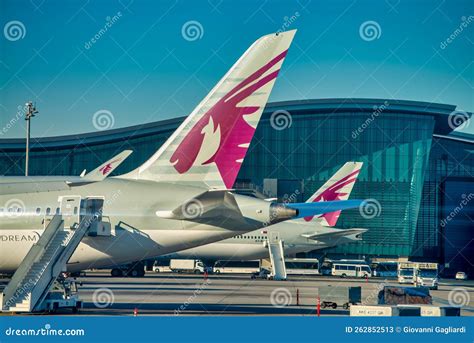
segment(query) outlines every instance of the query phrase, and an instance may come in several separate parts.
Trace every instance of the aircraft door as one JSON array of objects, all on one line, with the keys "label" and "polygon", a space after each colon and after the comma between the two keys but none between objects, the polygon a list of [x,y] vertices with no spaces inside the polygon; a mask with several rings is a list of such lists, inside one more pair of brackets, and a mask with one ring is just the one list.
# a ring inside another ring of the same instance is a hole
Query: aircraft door
[{"label": "aircraft door", "polygon": [[81,196],[68,196],[59,198],[60,206],[60,212],[63,218],[64,223],[64,227],[68,229],[74,229],[76,224],[77,226],[80,222],[80,214],[81,200]]},{"label": "aircraft door", "polygon": [[89,236],[111,236],[111,226],[109,222],[103,222],[103,212],[104,198],[87,198],[82,202],[81,211],[81,221],[88,217],[90,222],[90,227],[88,232]]},{"label": "aircraft door", "polygon": [[277,232],[271,231],[270,234],[269,239],[270,243],[277,243],[280,239],[280,237],[279,232]]},{"label": "aircraft door", "polygon": [[100,198],[87,198],[82,202],[81,211],[81,215],[84,216],[90,216],[94,217],[94,220],[102,221],[102,211],[103,207],[104,199]]}]

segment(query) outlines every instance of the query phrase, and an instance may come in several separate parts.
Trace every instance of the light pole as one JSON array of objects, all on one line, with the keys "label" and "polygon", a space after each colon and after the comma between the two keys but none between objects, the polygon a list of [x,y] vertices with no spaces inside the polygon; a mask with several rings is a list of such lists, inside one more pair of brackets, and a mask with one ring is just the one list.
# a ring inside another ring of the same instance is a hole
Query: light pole
[{"label": "light pole", "polygon": [[24,105],[28,108],[27,109],[25,113],[25,119],[27,122],[26,143],[26,148],[25,169],[25,176],[28,176],[29,162],[29,153],[30,133],[30,126],[31,118],[35,116],[38,112],[36,109],[35,105],[30,101]]}]

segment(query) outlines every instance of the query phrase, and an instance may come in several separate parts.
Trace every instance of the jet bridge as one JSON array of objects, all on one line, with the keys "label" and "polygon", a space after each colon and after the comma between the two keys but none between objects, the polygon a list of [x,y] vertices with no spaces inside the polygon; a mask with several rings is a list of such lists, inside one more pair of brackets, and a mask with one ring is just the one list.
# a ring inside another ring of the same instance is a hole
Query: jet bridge
[{"label": "jet bridge", "polygon": [[101,216],[103,200],[86,198],[82,200],[80,196],[59,197],[60,207],[60,213],[53,216],[37,243],[33,245],[18,268],[7,286],[0,295],[1,312],[24,312],[51,311],[61,307],[69,307],[75,310],[81,307],[81,303],[75,293],[76,289],[75,285],[63,277],[62,273],[66,271],[66,264],[85,235],[90,231],[94,231],[93,235],[106,235],[107,231],[110,232],[110,223],[102,223]]}]

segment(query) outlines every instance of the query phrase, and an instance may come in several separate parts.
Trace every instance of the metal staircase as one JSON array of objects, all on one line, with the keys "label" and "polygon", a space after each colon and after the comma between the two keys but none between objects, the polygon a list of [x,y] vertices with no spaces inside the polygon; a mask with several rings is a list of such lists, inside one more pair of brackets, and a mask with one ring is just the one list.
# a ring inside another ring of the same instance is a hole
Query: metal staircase
[{"label": "metal staircase", "polygon": [[79,215],[78,209],[81,205],[81,197],[69,197],[61,199],[61,213],[54,216],[37,242],[33,245],[15,273],[8,285],[0,295],[1,310],[12,312],[31,312],[45,310],[48,306],[47,302],[49,291],[62,272],[66,271],[66,263],[72,255],[94,220],[92,215]]},{"label": "metal staircase", "polygon": [[272,232],[268,240],[268,246],[271,264],[272,265],[271,272],[270,276],[275,280],[286,280],[287,276],[286,268],[284,258],[284,252],[283,241],[279,238],[279,234],[275,232]]}]

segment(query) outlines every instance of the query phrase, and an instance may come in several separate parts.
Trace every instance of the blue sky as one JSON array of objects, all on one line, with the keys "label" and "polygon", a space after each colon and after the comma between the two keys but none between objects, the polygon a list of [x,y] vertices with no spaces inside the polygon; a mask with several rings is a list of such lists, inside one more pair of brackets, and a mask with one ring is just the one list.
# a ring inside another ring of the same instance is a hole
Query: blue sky
[{"label": "blue sky", "polygon": [[[29,100],[35,101],[41,114],[35,119],[32,135],[37,137],[97,131],[93,121],[94,112],[107,110],[113,115],[113,128],[149,122],[188,114],[255,39],[285,26],[298,31],[271,97],[271,101],[317,98],[363,97],[368,98],[393,98],[454,104],[461,110],[473,112],[474,52],[474,6],[472,1],[307,1],[131,1],[82,1],[0,0],[0,24],[3,29],[0,40],[0,138],[24,137],[24,120],[16,120],[17,107]],[[198,22],[200,33],[195,41],[182,35],[183,25],[191,21]],[[361,24],[375,21],[377,34],[375,39],[360,34]],[[90,41],[109,22],[114,21],[94,44]],[[446,42],[464,22],[466,26],[450,42]],[[465,129],[474,134],[474,124]]]}]

